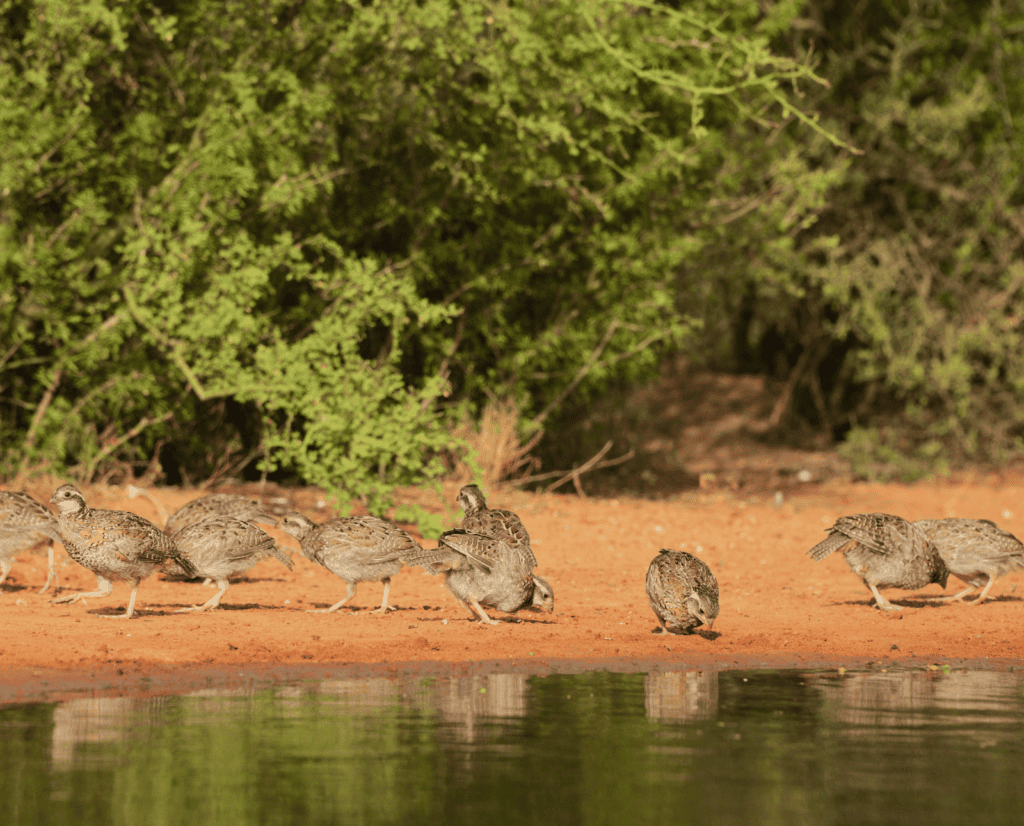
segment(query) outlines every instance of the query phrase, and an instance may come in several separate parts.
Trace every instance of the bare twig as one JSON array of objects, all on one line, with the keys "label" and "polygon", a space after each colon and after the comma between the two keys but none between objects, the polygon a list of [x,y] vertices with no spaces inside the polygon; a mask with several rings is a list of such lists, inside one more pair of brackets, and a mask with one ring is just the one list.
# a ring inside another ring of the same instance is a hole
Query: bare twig
[{"label": "bare twig", "polygon": [[166,421],[173,416],[173,411],[168,411],[156,418],[144,417],[131,429],[125,435],[105,446],[89,463],[83,476],[83,482],[88,483],[92,481],[97,465],[126,443],[137,436],[146,428]]},{"label": "bare twig", "polygon": [[779,426],[789,409],[796,386],[806,371],[813,352],[812,348],[808,347],[804,350],[786,381],[770,414],[766,419],[749,423],[748,428],[752,433],[766,433]]},{"label": "bare twig", "polygon": [[158,329],[149,324],[143,316],[140,308],[131,291],[126,284],[122,291],[130,313],[135,321],[147,331],[154,339],[168,350],[168,357],[178,368],[186,380],[189,386],[200,401],[205,401],[216,398],[231,396],[236,391],[228,390],[212,393],[205,389],[197,376],[180,352],[179,343],[175,341]]},{"label": "bare twig", "polygon": [[65,132],[62,138],[36,161],[35,168],[35,173],[38,174],[49,160],[74,137],[86,122],[85,117],[82,117],[73,127]]},{"label": "bare twig", "polygon": [[601,340],[569,384],[536,416],[531,420],[533,425],[539,425],[570,395],[596,364],[618,328],[619,324],[618,320],[613,319]]},{"label": "bare twig", "polygon": [[224,461],[217,466],[210,476],[200,487],[212,489],[219,481],[230,476],[230,474],[244,467],[251,461],[262,455],[265,449],[262,443],[261,443],[240,458],[225,457]]},{"label": "bare twig", "polygon": [[[449,382],[450,368],[450,364],[461,343],[465,328],[465,314],[463,311],[459,316],[456,332],[450,347],[443,358],[438,370],[438,373],[446,385],[446,389],[442,391],[442,396],[446,397],[450,395],[451,390],[451,386]],[[425,398],[422,403],[421,407],[421,411],[426,411],[428,407],[434,403],[434,399]]]},{"label": "bare twig", "polygon": [[545,489],[545,492],[550,492],[571,480],[579,494],[585,497],[580,481],[582,474],[595,470],[607,468],[621,464],[633,458],[636,452],[632,449],[622,456],[608,460],[602,459],[612,447],[613,443],[610,439],[599,452],[582,465],[569,471],[554,471],[523,477],[515,481],[516,486],[553,478],[560,477]]},{"label": "bare twig", "polygon": [[609,439],[599,452],[581,466],[572,470],[561,478],[547,487],[545,491],[549,493],[566,482],[572,480],[578,492],[582,495],[582,488],[579,481],[580,474],[592,469],[598,464],[603,457],[612,447],[613,441]]},{"label": "bare twig", "polygon": [[158,512],[161,522],[159,523],[165,527],[169,519],[169,513],[163,502],[152,495],[145,488],[129,484],[126,489],[129,498],[132,499],[142,496],[148,500],[154,505]]},{"label": "bare twig", "polygon": [[[64,375],[64,367],[58,367],[55,371],[50,383],[43,395],[37,407],[25,439],[25,444],[22,462],[19,471],[19,475],[27,469],[30,450],[35,446],[36,433]],[[96,340],[100,334],[116,325],[121,319],[121,315],[115,314],[105,319],[102,324],[83,339],[79,347],[73,349],[80,350],[82,346],[89,344]]]},{"label": "bare twig", "polygon": [[17,341],[8,349],[0,359],[0,367],[7,363],[16,351],[21,347],[24,342],[22,341]]},{"label": "bare twig", "polygon": [[63,376],[64,370],[59,367],[55,372],[37,407],[26,436],[21,471],[26,469],[29,458],[29,453],[35,444],[36,432],[50,404]]},{"label": "bare twig", "polygon": [[534,460],[527,455],[537,446],[544,436],[544,430],[540,429],[532,436],[526,444],[521,446],[515,453],[515,459],[513,463],[509,465],[509,472],[517,470],[525,464],[530,463],[532,464]]}]

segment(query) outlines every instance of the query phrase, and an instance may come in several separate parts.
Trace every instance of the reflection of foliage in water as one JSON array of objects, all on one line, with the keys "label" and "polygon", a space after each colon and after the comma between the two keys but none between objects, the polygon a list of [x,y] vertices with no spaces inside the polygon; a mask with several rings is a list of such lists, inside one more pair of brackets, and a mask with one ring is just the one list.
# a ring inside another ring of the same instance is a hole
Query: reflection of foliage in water
[{"label": "reflection of foliage in water", "polygon": [[212,689],[186,696],[143,699],[94,698],[0,709],[0,796],[11,815],[4,823],[148,824],[411,823],[781,823],[861,822],[942,823],[969,810],[986,823],[1014,823],[1024,801],[1021,724],[1024,713],[1021,678],[1016,673],[919,671],[860,673],[656,671],[646,675],[598,672],[570,675],[481,674],[457,677],[342,678],[273,688]]}]

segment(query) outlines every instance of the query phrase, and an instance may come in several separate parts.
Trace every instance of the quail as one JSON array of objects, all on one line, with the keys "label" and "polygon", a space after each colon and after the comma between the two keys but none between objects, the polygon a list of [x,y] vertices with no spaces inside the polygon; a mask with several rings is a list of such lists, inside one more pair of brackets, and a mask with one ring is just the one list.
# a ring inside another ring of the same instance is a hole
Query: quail
[{"label": "quail", "polygon": [[78,593],[50,600],[55,603],[75,603],[84,598],[109,596],[112,590],[112,578],[125,579],[133,585],[126,612],[119,616],[127,619],[132,617],[139,583],[156,570],[175,563],[189,576],[197,576],[195,568],[180,552],[172,539],[149,521],[133,513],[115,510],[92,509],[87,506],[83,495],[74,485],[66,484],[57,488],[50,501],[58,505],[59,511],[57,519],[65,549],[74,560],[97,574],[98,591]]},{"label": "quail", "polygon": [[501,539],[461,530],[443,532],[435,551],[425,551],[416,563],[430,571],[443,573],[447,589],[473,616],[488,624],[500,624],[485,613],[484,605],[507,613],[514,613],[526,607],[533,607],[551,612],[554,606],[553,590],[548,582],[532,574],[535,560],[527,545],[510,545]]},{"label": "quail", "polygon": [[460,527],[465,532],[493,537],[502,541],[511,548],[516,549],[522,548],[531,569],[537,565],[528,533],[519,516],[508,510],[488,508],[484,495],[478,486],[471,484],[463,487],[458,494],[457,502],[464,511],[465,515]]},{"label": "quail", "polygon": [[167,521],[165,529],[169,535],[175,536],[187,526],[215,516],[228,516],[245,522],[278,525],[277,517],[266,512],[263,506],[257,501],[241,495],[221,493],[207,495],[191,501],[175,512]]},{"label": "quail", "polygon": [[659,622],[657,633],[691,633],[701,625],[706,625],[710,631],[719,612],[719,591],[717,581],[708,566],[701,560],[687,552],[662,549],[649,565],[646,581],[646,590],[650,604]]},{"label": "quail", "polygon": [[422,552],[421,546],[408,534],[389,521],[371,516],[337,518],[318,525],[301,514],[293,513],[283,516],[280,525],[282,530],[299,540],[301,551],[305,557],[322,565],[345,581],[348,587],[345,598],[326,609],[314,612],[333,613],[354,597],[359,582],[380,581],[385,586],[381,607],[373,612],[382,614],[395,609],[387,604],[391,577],[398,573],[404,565],[413,564]]},{"label": "quail", "polygon": [[873,595],[878,608],[888,611],[900,611],[880,594],[879,588],[919,589],[933,582],[945,587],[949,572],[945,563],[934,545],[920,527],[900,517],[882,513],[869,513],[840,517],[829,530],[829,536],[807,552],[816,562],[836,551],[843,553],[849,566],[863,581]]},{"label": "quail", "polygon": [[51,582],[57,579],[54,563],[54,540],[63,544],[57,520],[45,506],[26,493],[1,491],[0,496],[0,585],[4,582],[12,567],[14,557],[23,551],[30,550],[43,542],[48,541],[48,575],[45,585],[38,593],[45,593]]},{"label": "quail", "polygon": [[273,538],[255,525],[229,516],[210,516],[203,520],[186,526],[174,536],[174,541],[184,558],[190,562],[198,575],[215,581],[219,591],[203,605],[180,610],[184,612],[211,610],[217,607],[229,586],[229,577],[244,573],[260,561],[270,556],[278,560],[291,570],[293,561],[284,552],[278,549]]},{"label": "quail", "polygon": [[970,603],[977,604],[985,598],[996,579],[1014,570],[1024,570],[1024,545],[1014,536],[990,521],[961,518],[945,518],[934,520],[920,520],[915,523],[935,546],[950,573],[967,583],[968,587],[954,595],[939,598],[943,601],[959,601],[983,585],[981,593]]}]

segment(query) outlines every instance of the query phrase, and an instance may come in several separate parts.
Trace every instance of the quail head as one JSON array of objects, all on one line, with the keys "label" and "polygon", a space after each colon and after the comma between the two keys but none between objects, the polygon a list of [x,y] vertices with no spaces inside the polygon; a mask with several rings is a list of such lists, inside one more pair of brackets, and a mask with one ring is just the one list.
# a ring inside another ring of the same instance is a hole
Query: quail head
[{"label": "quail head", "polygon": [[528,532],[518,515],[508,510],[488,508],[484,495],[478,486],[471,484],[463,487],[457,497],[457,503],[463,510],[465,514],[460,527],[464,532],[493,537],[502,541],[512,549],[523,549],[532,569],[537,564]]},{"label": "quail head", "polygon": [[985,599],[996,579],[1014,570],[1024,570],[1024,545],[1013,535],[990,521],[961,518],[946,518],[934,520],[921,520],[914,523],[934,545],[950,573],[967,583],[967,587],[953,596],[941,597],[942,601],[958,601],[980,588],[982,592],[969,604],[976,604]]},{"label": "quail head", "polygon": [[413,564],[423,550],[412,537],[389,521],[371,516],[339,518],[317,525],[302,514],[294,513],[283,516],[280,528],[298,540],[303,555],[328,569],[346,582],[347,590],[345,598],[320,612],[333,613],[354,597],[359,582],[380,581],[385,586],[381,607],[374,612],[382,614],[395,609],[387,603],[391,577],[397,574],[404,565]]},{"label": "quail head", "polygon": [[460,529],[446,532],[439,539],[438,548],[431,552],[425,552],[424,557],[431,553],[435,556],[434,569],[443,572],[446,587],[455,598],[475,618],[492,625],[499,624],[485,613],[484,607],[490,607],[506,613],[514,613],[524,608],[536,606],[548,611],[553,610],[553,592],[549,584],[532,574],[533,563],[532,555],[524,545],[513,547],[496,538],[468,532]]},{"label": "quail head", "polygon": [[176,564],[190,576],[197,575],[194,566],[182,555],[172,539],[150,522],[142,517],[126,511],[93,509],[89,508],[82,493],[74,485],[66,484],[57,488],[50,501],[58,505],[59,513],[57,518],[65,548],[71,558],[96,574],[99,590],[68,595],[50,601],[73,604],[89,597],[108,597],[112,590],[112,579],[122,579],[132,583],[132,591],[125,614],[119,616],[127,619],[132,616],[140,581],[157,570]]},{"label": "quail head", "polygon": [[882,610],[891,611],[900,610],[881,595],[879,588],[918,589],[935,582],[945,586],[949,571],[935,547],[920,527],[898,516],[882,513],[868,513],[840,517],[829,530],[829,536],[809,550],[807,554],[817,561],[837,551],[843,554],[849,566],[862,580],[874,596],[876,605]]},{"label": "quail head", "polygon": [[652,561],[648,569],[646,587],[649,602],[659,622],[658,633],[691,633],[702,625],[706,625],[710,631],[719,612],[719,591],[717,582],[709,567],[701,560],[687,552],[662,549]]}]

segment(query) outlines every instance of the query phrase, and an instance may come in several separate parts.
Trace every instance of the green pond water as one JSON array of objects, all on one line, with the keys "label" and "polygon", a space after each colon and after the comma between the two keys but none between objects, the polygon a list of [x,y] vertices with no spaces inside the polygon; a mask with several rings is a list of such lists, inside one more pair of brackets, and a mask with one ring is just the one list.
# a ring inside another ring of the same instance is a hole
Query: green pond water
[{"label": "green pond water", "polygon": [[147,699],[111,697],[0,706],[0,823],[150,826],[165,824],[603,824],[864,824],[1021,823],[1024,818],[1024,683],[1021,672],[918,670],[858,673],[779,671],[609,673],[336,679],[233,692],[213,690]]}]

